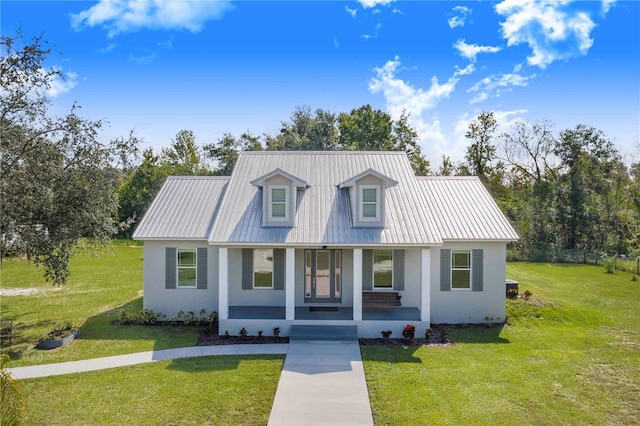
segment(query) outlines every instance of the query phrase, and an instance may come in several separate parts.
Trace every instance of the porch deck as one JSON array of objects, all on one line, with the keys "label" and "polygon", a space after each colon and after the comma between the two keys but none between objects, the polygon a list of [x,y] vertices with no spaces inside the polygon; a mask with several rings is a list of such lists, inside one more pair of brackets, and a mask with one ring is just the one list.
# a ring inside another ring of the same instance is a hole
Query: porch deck
[{"label": "porch deck", "polygon": [[[420,321],[420,310],[415,307],[366,307],[362,309],[362,321]],[[315,307],[299,306],[295,308],[295,320],[317,320],[321,321],[334,320],[349,321],[353,319],[353,308],[350,306],[332,307]],[[266,319],[285,320],[285,307],[277,306],[229,306],[229,319]]]}]

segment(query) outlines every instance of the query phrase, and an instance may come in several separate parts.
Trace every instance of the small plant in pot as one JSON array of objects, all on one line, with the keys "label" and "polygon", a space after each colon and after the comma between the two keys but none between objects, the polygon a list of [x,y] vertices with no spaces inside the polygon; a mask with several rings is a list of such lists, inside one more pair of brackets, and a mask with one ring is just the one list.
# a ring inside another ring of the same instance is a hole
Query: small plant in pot
[{"label": "small plant in pot", "polygon": [[74,340],[79,335],[79,329],[70,322],[66,321],[61,323],[56,324],[52,330],[39,339],[38,347],[42,349],[53,349],[67,344]]}]

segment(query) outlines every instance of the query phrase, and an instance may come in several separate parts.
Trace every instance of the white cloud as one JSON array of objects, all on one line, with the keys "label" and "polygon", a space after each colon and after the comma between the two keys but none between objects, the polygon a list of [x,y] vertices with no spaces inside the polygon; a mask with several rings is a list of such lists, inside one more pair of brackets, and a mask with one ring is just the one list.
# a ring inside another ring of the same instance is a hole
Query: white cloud
[{"label": "white cloud", "polygon": [[57,76],[50,80],[49,87],[46,92],[46,95],[52,98],[54,98],[70,91],[77,86],[78,80],[78,75],[72,72],[64,73],[64,78]]},{"label": "white cloud", "polygon": [[501,23],[503,36],[507,41],[509,46],[527,43],[531,49],[533,54],[527,58],[529,64],[543,68],[555,61],[567,59],[586,54],[593,43],[590,34],[595,25],[587,13],[568,8],[569,0],[505,0],[495,6],[496,12],[507,19]]},{"label": "white cloud", "polygon": [[453,46],[459,51],[460,55],[468,59],[474,63],[477,55],[481,53],[497,53],[502,49],[499,47],[478,45],[474,44],[467,44],[464,39],[459,39]]},{"label": "white cloud", "polygon": [[359,0],[359,2],[363,7],[365,9],[369,8],[373,8],[379,5],[384,6],[385,6],[393,2],[395,0]]},{"label": "white cloud", "polygon": [[353,9],[352,9],[347,6],[345,6],[345,9],[348,14],[352,17],[355,18],[358,10],[357,8]]},{"label": "white cloud", "polygon": [[166,41],[157,43],[157,46],[167,49],[172,49],[173,47],[173,41],[175,37],[174,35],[171,35]]},{"label": "white cloud", "polygon": [[144,56],[135,56],[131,54],[129,55],[127,59],[131,62],[136,63],[142,65],[144,65],[152,63],[157,57],[156,53],[152,53],[152,54]]},{"label": "white cloud", "polygon": [[457,15],[452,17],[447,21],[451,29],[458,27],[463,27],[465,24],[468,17],[472,12],[470,8],[463,6],[457,6],[451,9],[459,15]]},{"label": "white cloud", "polygon": [[335,48],[339,48],[340,45],[336,36],[333,41],[333,44]]},{"label": "white cloud", "polygon": [[117,43],[109,43],[108,45],[100,49],[99,48],[99,53],[104,54],[108,53],[114,50],[115,50],[118,45]]},{"label": "white cloud", "polygon": [[602,11],[605,15],[609,11],[611,7],[617,0],[602,0]]},{"label": "white cloud", "polygon": [[96,5],[71,16],[72,26],[76,31],[88,27],[101,26],[108,31],[108,36],[112,37],[120,33],[136,31],[141,29],[158,30],[187,30],[194,33],[201,31],[205,23],[211,20],[219,19],[229,10],[233,7],[229,0],[213,1],[189,1],[155,0],[144,1],[132,0],[101,0]]},{"label": "white cloud", "polygon": [[416,128],[422,145],[428,158],[432,159],[440,156],[445,151],[448,144],[441,124],[436,114],[426,117],[427,113],[443,100],[449,98],[461,76],[470,74],[475,70],[474,65],[470,64],[462,70],[458,68],[448,80],[441,84],[435,76],[431,78],[430,87],[426,90],[416,87],[396,76],[401,69],[401,62],[397,56],[392,60],[388,61],[384,66],[373,69],[376,75],[369,80],[369,91],[374,94],[381,93],[384,97],[387,110],[394,119],[399,118],[403,110],[410,114],[409,123]]},{"label": "white cloud", "polygon": [[484,78],[471,87],[467,92],[478,92],[478,94],[471,99],[470,103],[472,104],[481,102],[491,97],[499,97],[505,92],[510,92],[512,86],[523,87],[527,86],[529,81],[535,77],[535,74],[529,76],[525,76],[515,73],[509,73],[496,76],[494,75]]},{"label": "white cloud", "polygon": [[381,10],[379,9],[375,9],[371,11],[371,14],[376,15],[381,13]]}]

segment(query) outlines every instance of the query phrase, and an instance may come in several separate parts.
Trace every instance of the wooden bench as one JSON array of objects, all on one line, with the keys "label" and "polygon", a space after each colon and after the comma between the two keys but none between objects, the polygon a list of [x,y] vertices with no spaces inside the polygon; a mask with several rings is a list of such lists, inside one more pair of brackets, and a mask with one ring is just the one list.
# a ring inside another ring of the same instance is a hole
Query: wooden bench
[{"label": "wooden bench", "polygon": [[394,307],[401,306],[401,297],[398,292],[381,292],[370,291],[362,293],[362,307]]},{"label": "wooden bench", "polygon": [[0,320],[0,338],[5,339],[12,343],[14,338],[13,333],[13,321],[11,320]]}]

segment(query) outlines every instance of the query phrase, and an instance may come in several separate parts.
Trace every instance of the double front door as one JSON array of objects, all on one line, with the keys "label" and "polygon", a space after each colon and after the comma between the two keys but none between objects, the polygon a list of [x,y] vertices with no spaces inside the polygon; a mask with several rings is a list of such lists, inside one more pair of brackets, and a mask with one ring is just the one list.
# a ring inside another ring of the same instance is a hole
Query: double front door
[{"label": "double front door", "polygon": [[305,250],[305,303],[338,303],[341,301],[342,289],[342,267],[341,250],[310,250]]}]

